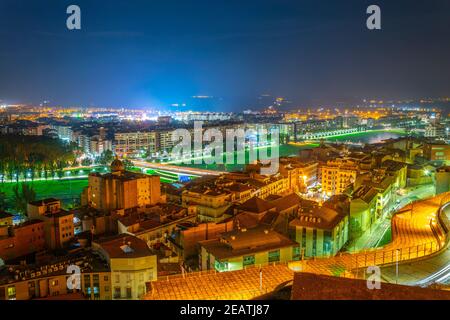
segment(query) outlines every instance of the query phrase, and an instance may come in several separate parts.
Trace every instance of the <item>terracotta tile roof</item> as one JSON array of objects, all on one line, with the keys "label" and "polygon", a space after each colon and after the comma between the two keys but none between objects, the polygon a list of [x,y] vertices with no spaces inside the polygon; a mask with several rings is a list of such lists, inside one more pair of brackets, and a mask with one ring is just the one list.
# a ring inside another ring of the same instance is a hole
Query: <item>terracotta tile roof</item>
[{"label": "terracotta tile roof", "polygon": [[222,234],[220,239],[208,240],[199,242],[199,244],[218,259],[223,259],[261,252],[297,245],[297,243],[275,231],[262,227],[258,227],[256,228],[249,229],[244,232],[237,230],[225,233]]},{"label": "terracotta tile roof", "polygon": [[450,300],[450,291],[436,290],[418,287],[381,283],[381,289],[368,289],[366,280],[354,279],[307,273],[295,273],[293,283],[291,297],[292,300]]},{"label": "terracotta tile roof", "polygon": [[[146,244],[146,242],[134,236],[126,234],[121,234],[121,235],[106,239],[97,241],[96,242],[103,250],[107,252],[110,258],[123,258],[127,259],[132,258],[137,258],[149,256],[152,256],[153,254]],[[132,250],[128,250],[129,247]]]},{"label": "terracotta tile roof", "polygon": [[290,208],[297,206],[299,206],[301,202],[301,198],[296,194],[294,193],[289,194],[289,195],[270,201],[270,204],[275,206],[278,212],[279,211],[283,211]]},{"label": "terracotta tile roof", "polygon": [[257,213],[261,213],[269,210],[275,207],[275,206],[266,201],[262,199],[257,197],[253,197],[242,204],[236,207],[239,211],[245,211]]},{"label": "terracotta tile roof", "polygon": [[312,209],[312,213],[299,213],[299,217],[291,221],[289,225],[304,227],[314,228],[326,230],[331,230],[345,218],[345,215],[339,214],[336,210],[321,206],[323,207],[316,207]]}]

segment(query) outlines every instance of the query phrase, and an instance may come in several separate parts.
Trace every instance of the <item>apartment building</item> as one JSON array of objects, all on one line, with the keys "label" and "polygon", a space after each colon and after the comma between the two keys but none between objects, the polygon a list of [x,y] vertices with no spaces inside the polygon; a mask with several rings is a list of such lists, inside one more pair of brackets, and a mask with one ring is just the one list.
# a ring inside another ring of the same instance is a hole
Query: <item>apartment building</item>
[{"label": "apartment building", "polygon": [[222,189],[215,189],[207,185],[199,185],[182,192],[182,206],[186,207],[195,206],[196,208],[198,219],[203,222],[218,222],[228,217],[226,211],[231,207],[231,193]]},{"label": "apartment building", "polygon": [[29,218],[43,221],[44,223],[45,243],[47,248],[54,249],[65,247],[73,238],[74,234],[74,230],[73,213],[62,209],[60,200],[52,198],[45,199],[31,202],[27,204],[27,213]]},{"label": "apartment building", "polygon": [[[112,300],[110,270],[108,265],[96,255],[89,251],[83,251],[73,254],[68,254],[62,259],[56,259],[44,264],[23,265],[12,266],[9,268],[0,271],[0,300],[20,300],[43,299],[54,299],[58,298],[67,299],[81,299]],[[79,281],[79,288],[77,288],[77,278],[71,279],[71,272],[69,266],[73,268],[79,267],[80,272]]]},{"label": "apartment building", "polygon": [[118,156],[135,155],[144,152],[155,152],[158,150],[157,141],[157,132],[119,132],[114,134],[114,151]]},{"label": "apartment building", "polygon": [[311,207],[306,207],[300,212],[296,218],[289,223],[290,233],[290,237],[296,241],[299,245],[302,257],[322,257],[333,256],[345,245],[348,240],[349,232],[348,225],[349,219],[347,215],[334,209],[323,206],[319,206],[311,202]]},{"label": "apartment building", "polygon": [[14,259],[38,252],[45,249],[45,243],[44,222],[36,219],[32,219],[16,226],[8,225],[0,225],[0,258],[6,261]]},{"label": "apartment building", "polygon": [[350,185],[354,183],[359,172],[358,162],[352,159],[342,158],[337,158],[332,160],[328,160],[325,164],[321,165],[320,169],[321,173],[321,179],[322,191],[328,196],[330,196],[343,193]]},{"label": "apartment building", "polygon": [[123,164],[120,160],[116,159],[111,163],[111,173],[104,174],[96,173],[91,173],[88,178],[88,187],[83,191],[82,204],[90,206],[98,210],[104,211],[122,209],[126,210],[131,208],[157,204],[161,200],[160,187],[160,177],[155,175],[148,175],[126,171]]},{"label": "apartment building", "polygon": [[230,271],[239,270],[252,266],[265,265],[269,263],[285,263],[299,258],[298,244],[277,232],[262,226],[250,229],[242,229],[224,233],[217,239],[203,241],[199,242],[200,250],[200,269],[205,270]]},{"label": "apartment building", "polygon": [[110,276],[112,300],[135,299],[140,299],[146,292],[146,283],[157,279],[157,257],[148,247],[145,241],[131,235],[124,234],[107,239],[93,242],[92,246],[94,250],[100,253],[102,257],[106,260],[110,268]]}]

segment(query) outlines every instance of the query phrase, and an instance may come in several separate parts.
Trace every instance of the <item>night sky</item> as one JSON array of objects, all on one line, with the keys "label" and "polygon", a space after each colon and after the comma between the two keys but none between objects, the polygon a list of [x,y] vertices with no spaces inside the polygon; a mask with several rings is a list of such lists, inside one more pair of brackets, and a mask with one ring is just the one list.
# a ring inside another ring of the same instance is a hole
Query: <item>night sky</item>
[{"label": "night sky", "polygon": [[[226,110],[239,110],[251,104],[258,95],[265,93],[289,98],[297,105],[323,104],[344,101],[357,101],[364,98],[395,99],[450,96],[450,0],[401,0],[379,1],[351,0],[330,1],[244,0],[215,0],[201,1],[179,0],[117,0],[111,1],[85,0],[0,0],[0,100],[9,103],[39,103],[47,99],[53,104],[68,106],[159,107],[180,102],[193,95],[208,95],[224,98],[228,105]],[[70,32],[66,27],[66,7],[71,4],[80,5],[82,15],[82,30]],[[371,4],[379,4],[382,12],[382,30],[371,31],[366,28],[366,7]]]}]

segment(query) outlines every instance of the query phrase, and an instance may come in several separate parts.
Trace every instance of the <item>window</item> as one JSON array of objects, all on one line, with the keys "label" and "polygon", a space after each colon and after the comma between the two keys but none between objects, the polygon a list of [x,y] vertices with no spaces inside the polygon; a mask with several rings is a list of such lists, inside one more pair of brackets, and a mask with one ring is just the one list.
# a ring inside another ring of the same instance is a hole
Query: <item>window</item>
[{"label": "window", "polygon": [[255,257],[254,255],[250,255],[248,256],[244,256],[243,259],[243,264],[244,268],[246,266],[250,266],[255,264]]},{"label": "window", "polygon": [[324,231],[323,251],[326,254],[331,252],[332,242],[332,233],[329,231]]},{"label": "window", "polygon": [[121,288],[119,287],[115,287],[114,290],[114,299],[120,299],[121,297]]},{"label": "window", "polygon": [[[35,287],[35,283],[34,281],[30,281],[29,283],[28,281],[28,290],[30,298],[36,297],[35,296],[36,291]],[[0,296],[0,300],[2,300],[1,298]],[[1,288],[0,291],[2,290]]]},{"label": "window", "polygon": [[295,241],[296,239],[296,228],[289,228],[289,237],[290,239]]},{"label": "window", "polygon": [[15,286],[11,286],[7,288],[7,292],[8,300],[16,300],[16,290]]},{"label": "window", "polygon": [[302,241],[301,246],[302,248],[306,248],[306,228],[303,228],[302,231]]},{"label": "window", "polygon": [[300,260],[301,252],[300,246],[296,246],[292,247],[292,258],[295,262],[296,261]]},{"label": "window", "polygon": [[228,269],[228,262],[220,262],[219,260],[215,260],[215,269],[220,272],[223,271],[229,270]]},{"label": "window", "polygon": [[88,274],[86,275],[84,275],[84,281],[85,293],[88,295],[92,294],[91,293],[91,286],[90,275]]},{"label": "window", "polygon": [[315,228],[313,231],[313,244],[312,255],[315,256],[316,256],[317,250],[317,231]]},{"label": "window", "polygon": [[104,281],[108,281],[109,277],[108,276],[104,276]]},{"label": "window", "polygon": [[120,275],[118,274],[116,275],[115,276],[115,282],[118,283],[120,282]]},{"label": "window", "polygon": [[131,287],[127,287],[126,290],[126,297],[127,299],[131,299],[132,297],[132,292]]},{"label": "window", "polygon": [[272,262],[279,262],[280,260],[280,250],[275,250],[273,251],[269,251],[268,254],[268,259],[269,263]]}]

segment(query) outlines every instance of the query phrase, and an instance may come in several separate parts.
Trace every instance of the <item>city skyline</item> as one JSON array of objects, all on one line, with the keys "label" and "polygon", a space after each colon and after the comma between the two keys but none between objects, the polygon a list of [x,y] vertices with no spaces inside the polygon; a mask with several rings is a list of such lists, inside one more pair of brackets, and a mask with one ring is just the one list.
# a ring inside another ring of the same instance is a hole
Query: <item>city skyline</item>
[{"label": "city skyline", "polygon": [[[98,1],[87,0],[0,0],[0,305],[21,301],[54,300],[115,301],[108,310],[120,309],[128,317],[139,308],[122,308],[121,303],[137,299],[147,311],[163,311],[166,318],[245,316],[253,318],[279,316],[290,307],[302,312],[306,300],[450,300],[450,46],[449,1],[376,0],[238,0],[131,0]],[[311,307],[317,314],[327,310],[335,316],[345,309]],[[62,313],[51,312],[61,319],[73,305]],[[400,312],[418,309],[399,307]]]},{"label": "city skyline", "polygon": [[0,71],[5,76],[0,79],[0,99],[7,103],[21,103],[38,104],[49,100],[53,105],[74,106],[103,106],[136,108],[155,107],[159,108],[184,103],[192,96],[209,96],[223,98],[214,111],[222,109],[237,111],[254,106],[256,98],[265,93],[288,98],[295,106],[343,103],[351,103],[366,98],[389,99],[418,99],[424,97],[448,97],[450,84],[448,78],[450,46],[443,40],[449,31],[446,14],[450,5],[444,1],[435,1],[424,6],[408,1],[378,1],[382,14],[382,30],[368,30],[365,25],[368,1],[350,1],[343,4],[326,1],[318,5],[310,1],[207,2],[203,1],[152,3],[142,1],[105,3],[78,2],[82,15],[81,30],[68,30],[65,25],[67,17],[66,8],[72,3],[44,1],[33,3],[6,1],[0,7],[0,39],[5,45],[1,51]]}]

